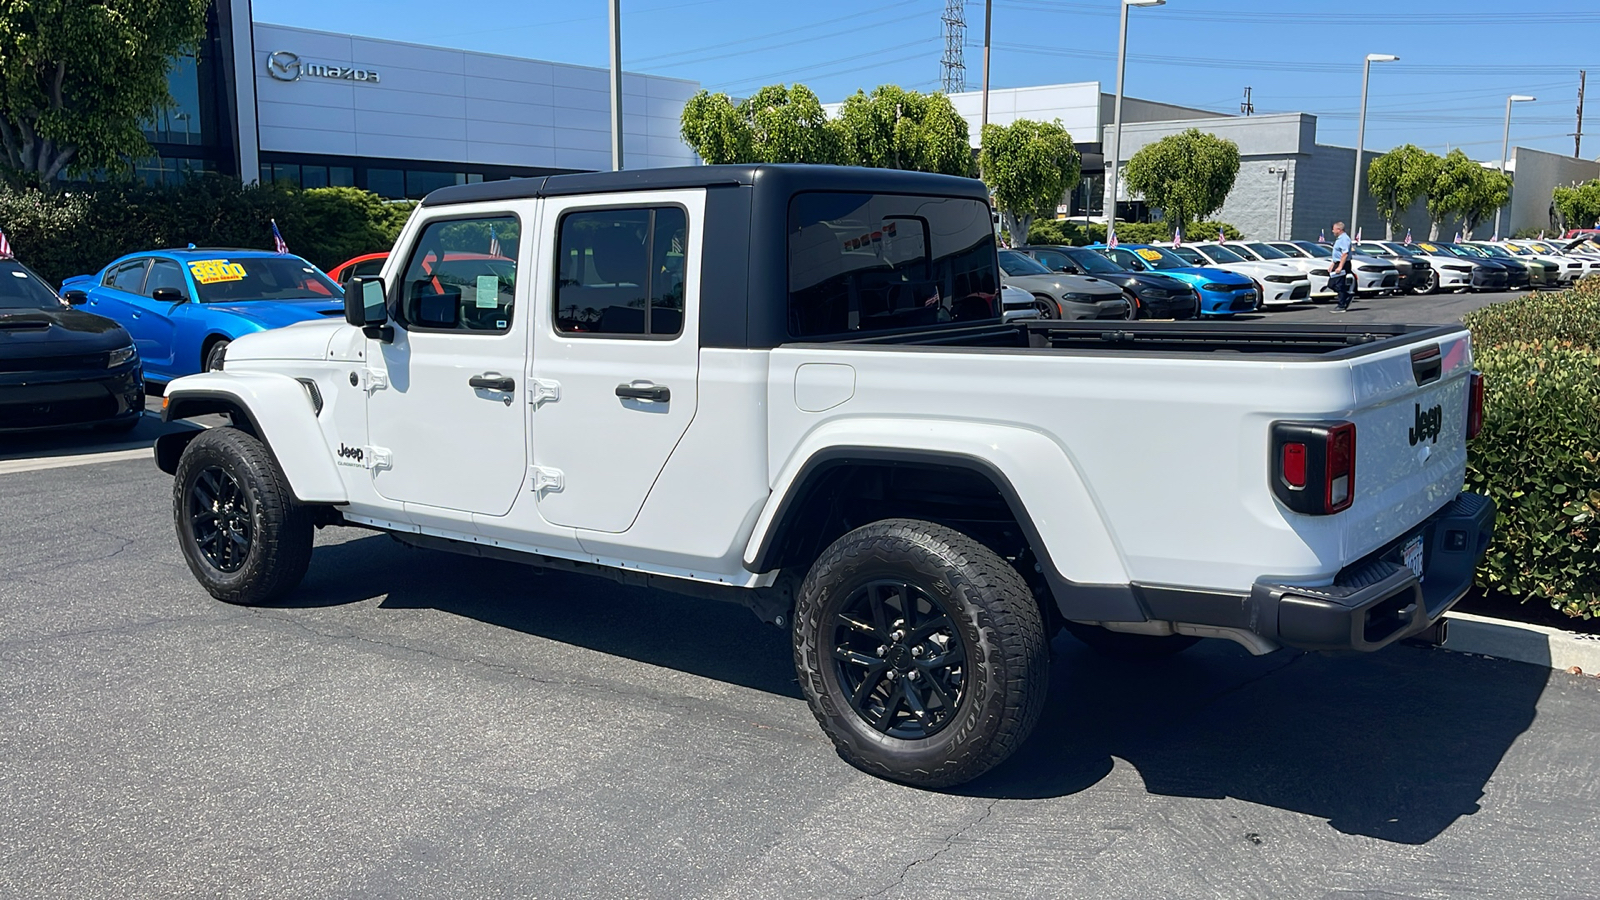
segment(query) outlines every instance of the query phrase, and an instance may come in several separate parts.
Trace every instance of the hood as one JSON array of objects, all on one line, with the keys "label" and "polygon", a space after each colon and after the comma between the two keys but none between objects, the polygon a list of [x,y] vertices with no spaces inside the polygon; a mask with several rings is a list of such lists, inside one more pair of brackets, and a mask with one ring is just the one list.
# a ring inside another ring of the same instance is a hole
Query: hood
[{"label": "hood", "polygon": [[1121,289],[1116,285],[1098,278],[1088,276],[1072,275],[1062,273],[1045,275],[1004,276],[1003,280],[1005,284],[1009,284],[1033,293],[1044,293],[1057,298],[1065,293],[1101,294],[1107,297],[1121,297]]},{"label": "hood", "polygon": [[1186,268],[1160,270],[1160,274],[1177,277],[1183,280],[1195,283],[1204,282],[1210,282],[1231,285],[1253,285],[1251,279],[1244,275],[1224,269],[1208,267],[1184,267]]},{"label": "hood", "polygon": [[317,321],[307,321],[302,324],[243,335],[229,344],[227,351],[228,364],[246,360],[326,360],[330,342],[341,329],[352,328],[342,317],[319,317]]},{"label": "hood", "polygon": [[1162,290],[1187,292],[1190,286],[1181,279],[1172,277],[1166,274],[1151,272],[1135,273],[1131,272],[1127,274],[1128,279],[1127,284],[1135,284],[1141,287]]},{"label": "hood", "polygon": [[277,328],[303,321],[341,317],[343,313],[343,304],[341,300],[329,298],[286,301],[264,300],[201,304],[206,312],[221,312],[239,316],[268,329]]},{"label": "hood", "polygon": [[0,309],[0,359],[39,358],[111,351],[129,346],[132,341],[128,333],[113,320],[64,307],[60,309]]}]

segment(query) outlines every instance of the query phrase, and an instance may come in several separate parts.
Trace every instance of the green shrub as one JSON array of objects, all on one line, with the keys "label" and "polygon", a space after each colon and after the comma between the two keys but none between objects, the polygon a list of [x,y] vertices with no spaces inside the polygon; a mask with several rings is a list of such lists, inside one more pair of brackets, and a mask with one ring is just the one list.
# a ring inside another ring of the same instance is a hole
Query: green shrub
[{"label": "green shrub", "polygon": [[[1068,220],[1036,220],[1029,230],[1029,244],[1086,245],[1104,243],[1106,236],[1106,227],[1102,224]],[[1158,243],[1172,240],[1172,232],[1167,223],[1123,223],[1118,226],[1118,238],[1120,243]],[[1192,225],[1185,239],[1190,241],[1215,240],[1220,227],[1229,240],[1240,240],[1243,234],[1227,223],[1202,222]]]},{"label": "green shrub", "polygon": [[1493,497],[1499,508],[1495,538],[1477,573],[1480,586],[1516,596],[1541,598],[1568,615],[1585,618],[1600,615],[1600,431],[1600,279],[1587,279],[1576,290],[1524,297],[1475,312],[1466,321],[1474,336],[1475,362],[1486,378],[1486,411],[1483,431],[1471,446],[1466,478],[1470,489]]},{"label": "green shrub", "polygon": [[387,202],[370,193],[350,188],[299,190],[280,185],[244,185],[232,179],[210,177],[167,188],[124,184],[100,185],[91,190],[52,191],[0,188],[0,220],[17,257],[54,285],[72,275],[95,272],[120,255],[136,251],[189,245],[271,249],[271,222],[275,220],[293,252],[327,269],[357,254],[389,249],[414,204]]}]

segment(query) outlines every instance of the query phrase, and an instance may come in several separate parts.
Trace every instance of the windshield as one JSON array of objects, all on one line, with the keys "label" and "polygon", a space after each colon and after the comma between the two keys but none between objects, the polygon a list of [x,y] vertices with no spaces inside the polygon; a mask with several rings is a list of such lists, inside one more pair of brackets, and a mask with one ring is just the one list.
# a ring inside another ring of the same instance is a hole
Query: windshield
[{"label": "windshield", "polygon": [[1000,250],[999,255],[1000,265],[1005,274],[1013,276],[1042,275],[1048,275],[1052,274],[1049,269],[1029,256],[1013,250]]},{"label": "windshield", "polygon": [[1390,244],[1384,246],[1396,254],[1410,258],[1417,258],[1422,256],[1423,254],[1420,250],[1413,246],[1401,244]]},{"label": "windshield", "polygon": [[342,300],[343,294],[339,287],[308,262],[291,255],[269,257],[222,258],[188,261],[187,265],[196,285],[200,303],[225,303],[262,300]]},{"label": "windshield", "polygon": [[1511,255],[1502,247],[1491,245],[1485,245],[1483,246],[1477,246],[1473,248],[1490,256],[1502,258],[1509,258]]},{"label": "windshield", "polygon": [[1106,253],[1114,260],[1137,272],[1137,265],[1127,265],[1128,258],[1134,258],[1146,268],[1158,270],[1189,268],[1191,264],[1184,259],[1163,248],[1143,247],[1132,250],[1119,248]]},{"label": "windshield", "polygon": [[1242,256],[1225,247],[1218,245],[1206,245],[1204,252],[1219,264],[1240,263],[1249,261]]},{"label": "windshield", "polygon": [[1196,250],[1191,247],[1176,247],[1162,251],[1183,259],[1187,265],[1204,267],[1210,265],[1210,261]]},{"label": "windshield", "polygon": [[1297,246],[1301,248],[1313,256],[1319,258],[1331,258],[1332,254],[1331,249],[1320,244],[1309,242],[1295,242]]},{"label": "windshield", "polygon": [[0,264],[0,309],[59,309],[64,305],[55,292],[27,267],[13,260],[2,260]]},{"label": "windshield", "polygon": [[1288,255],[1274,247],[1265,243],[1250,243],[1245,246],[1264,260],[1276,260],[1289,258]]},{"label": "windshield", "polygon": [[1301,248],[1291,243],[1275,243],[1270,245],[1290,258],[1307,258],[1311,255]]},{"label": "windshield", "polygon": [[1117,274],[1126,271],[1109,260],[1091,251],[1079,249],[1064,250],[1063,252],[1068,258],[1087,273],[1092,274]]},{"label": "windshield", "polygon": [[1482,258],[1488,255],[1475,247],[1467,245],[1455,244],[1445,245],[1447,250],[1462,258]]},{"label": "windshield", "polygon": [[1362,243],[1355,245],[1356,252],[1366,255],[1389,258],[1395,256],[1395,252],[1382,244],[1372,243]]}]

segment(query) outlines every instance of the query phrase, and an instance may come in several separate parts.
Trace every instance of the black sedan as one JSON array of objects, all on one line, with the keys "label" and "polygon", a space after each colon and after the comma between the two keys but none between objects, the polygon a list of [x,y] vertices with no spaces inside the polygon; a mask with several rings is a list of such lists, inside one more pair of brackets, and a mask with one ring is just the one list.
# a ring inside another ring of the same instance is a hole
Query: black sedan
[{"label": "black sedan", "polygon": [[140,360],[128,332],[111,320],[74,309],[33,272],[14,260],[0,260],[0,431],[20,431],[92,424],[111,430],[131,430],[139,421],[145,405]]},{"label": "black sedan", "polygon": [[1105,257],[1085,248],[1054,245],[1034,245],[1016,248],[1019,252],[1029,255],[1051,270],[1068,274],[1090,275],[1121,287],[1135,307],[1138,318],[1188,319],[1198,316],[1200,304],[1199,296],[1185,283],[1172,277],[1151,272],[1137,273],[1124,269]]}]

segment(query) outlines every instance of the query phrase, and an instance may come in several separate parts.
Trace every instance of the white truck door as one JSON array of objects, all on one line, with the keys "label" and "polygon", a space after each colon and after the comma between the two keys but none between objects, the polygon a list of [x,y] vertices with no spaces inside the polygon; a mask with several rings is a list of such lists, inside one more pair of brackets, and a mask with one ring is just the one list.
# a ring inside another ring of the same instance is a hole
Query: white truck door
[{"label": "white truck door", "polygon": [[542,392],[533,415],[534,485],[541,515],[552,524],[609,533],[627,532],[697,409],[699,277],[704,200],[702,191],[663,191],[576,198],[548,198],[543,212],[542,243],[555,251],[540,260],[538,319],[535,323],[530,389]]},{"label": "white truck door", "polygon": [[[523,237],[534,230],[534,218],[507,211],[463,213],[460,207],[445,207],[416,227],[406,258],[389,266],[391,297],[399,297],[393,342],[367,340],[369,447],[361,448],[379,494],[390,500],[436,508],[499,516],[509,511],[527,474],[525,385],[529,292],[518,272],[534,245]],[[340,448],[341,455],[359,448]]]}]

